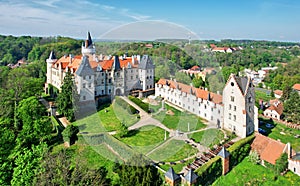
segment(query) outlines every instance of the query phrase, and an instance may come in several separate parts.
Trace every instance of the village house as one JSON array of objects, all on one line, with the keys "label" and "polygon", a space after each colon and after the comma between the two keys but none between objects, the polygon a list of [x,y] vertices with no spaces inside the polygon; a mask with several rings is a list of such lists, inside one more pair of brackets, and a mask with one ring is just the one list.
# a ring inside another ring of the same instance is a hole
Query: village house
[{"label": "village house", "polygon": [[274,93],[275,98],[279,99],[279,97],[280,99],[283,94],[283,91],[281,90],[275,90]]},{"label": "village house", "polygon": [[300,155],[295,152],[292,148],[290,144],[290,143],[285,144],[277,140],[268,137],[258,133],[255,133],[255,138],[251,145],[251,151],[255,151],[259,154],[261,163],[263,165],[265,165],[265,161],[273,165],[277,164],[276,163],[276,160],[280,158],[280,157],[283,153],[287,153],[288,159],[288,169],[297,174],[300,176]]},{"label": "village house", "polygon": [[293,90],[298,92],[299,96],[300,94],[300,84],[294,84],[292,88],[293,88]]},{"label": "village house", "polygon": [[155,67],[150,56],[146,55],[140,57],[140,55],[128,57],[127,55],[121,56],[110,56],[96,55],[96,48],[91,38],[90,32],[87,39],[82,46],[82,55],[76,56],[71,55],[67,56],[67,55],[57,59],[53,51],[51,53],[47,61],[47,80],[45,84],[46,92],[51,94],[53,91],[53,87],[60,90],[65,76],[67,72],[73,74],[78,93],[80,97],[79,100],[80,103],[93,103],[97,105],[98,101],[106,97],[113,97],[116,95],[126,95],[133,91],[154,91],[154,73]]},{"label": "village house", "polygon": [[279,120],[282,118],[283,110],[284,110],[283,103],[277,99],[273,100],[270,100],[270,106],[264,110],[263,114],[265,115],[263,116],[269,117],[274,119]]},{"label": "village house", "polygon": [[155,84],[155,95],[163,98],[168,102],[180,107],[196,115],[205,119],[219,128],[222,128],[233,132],[240,137],[245,137],[258,130],[257,109],[254,105],[255,95],[251,79],[246,77],[238,77],[232,74],[223,90],[223,96],[215,93],[210,92],[204,89],[197,88],[174,81],[171,80],[161,79]]}]

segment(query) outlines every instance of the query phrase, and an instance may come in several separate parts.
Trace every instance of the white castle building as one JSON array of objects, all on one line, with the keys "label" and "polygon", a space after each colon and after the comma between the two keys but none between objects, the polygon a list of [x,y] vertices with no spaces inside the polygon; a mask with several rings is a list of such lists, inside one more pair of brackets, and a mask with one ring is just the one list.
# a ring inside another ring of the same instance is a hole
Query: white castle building
[{"label": "white castle building", "polygon": [[155,96],[159,96],[163,98],[167,101],[205,119],[219,128],[222,128],[233,132],[238,136],[245,137],[258,130],[258,111],[255,105],[255,96],[254,87],[250,78],[244,77],[238,77],[232,74],[227,82],[223,91],[223,95],[216,94],[200,88],[195,88],[191,86],[176,82],[171,80],[161,79],[155,84]]},{"label": "white castle building", "polygon": [[87,102],[85,103],[97,101],[99,98],[108,96],[113,97],[116,95],[125,95],[135,90],[146,91],[154,89],[154,65],[151,58],[147,55],[141,57],[138,55],[129,57],[125,55],[120,57],[116,56],[110,56],[96,55],[96,48],[92,41],[90,33],[88,31],[88,38],[82,46],[82,55],[76,56],[71,55],[62,57],[58,60],[52,51],[47,61],[47,80],[45,86],[47,91],[51,94],[53,87],[56,87],[59,91],[63,83],[63,80],[67,72],[73,73],[78,94],[80,95],[79,101],[82,103]]}]

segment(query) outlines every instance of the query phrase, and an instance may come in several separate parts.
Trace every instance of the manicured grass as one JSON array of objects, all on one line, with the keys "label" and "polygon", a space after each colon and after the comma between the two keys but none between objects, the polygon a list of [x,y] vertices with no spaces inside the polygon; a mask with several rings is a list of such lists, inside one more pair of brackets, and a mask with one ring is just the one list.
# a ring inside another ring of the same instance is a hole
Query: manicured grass
[{"label": "manicured grass", "polygon": [[[160,121],[167,127],[171,129],[177,129],[181,131],[187,132],[188,130],[188,122],[190,126],[190,131],[197,130],[203,128],[207,127],[206,126],[201,120],[201,118],[187,112],[182,112],[168,105],[165,105],[166,109],[165,111],[162,111],[158,114],[153,117],[157,119]],[[165,113],[169,110],[171,110],[174,114],[175,115],[170,115]]]},{"label": "manicured grass", "polygon": [[[282,124],[275,122],[271,121],[268,119],[264,119],[260,118],[261,121],[264,121],[264,124],[261,125],[259,127],[265,130],[266,130],[268,137],[278,140],[278,138],[281,142],[286,143],[290,142],[293,149],[298,152],[299,150],[300,152],[300,138],[295,138],[295,135],[300,135],[300,130],[289,128]],[[272,129],[267,128],[265,125],[267,123],[269,123],[274,125],[275,127]],[[282,134],[279,132],[283,132]]]},{"label": "manicured grass", "polygon": [[97,133],[107,131],[113,131],[118,129],[120,125],[120,123],[124,121],[127,126],[131,126],[139,120],[136,114],[129,114],[127,110],[123,109],[120,105],[113,103],[114,104],[109,104],[103,105],[101,109],[98,112],[79,120],[73,123],[78,126],[79,126],[80,130],[80,132]]},{"label": "manicured grass", "polygon": [[[162,129],[158,127],[150,126],[144,126],[146,127],[142,127],[139,129],[130,131],[128,137],[118,139],[121,141],[124,143],[125,143],[138,151],[144,154],[151,150],[156,146],[160,144],[164,141],[165,133],[166,132]],[[167,131],[167,136],[168,138],[169,134]]]},{"label": "manicured grass", "polygon": [[197,153],[197,149],[194,148],[187,144],[186,145],[184,141],[176,140],[171,140],[161,146],[149,155],[148,157],[154,160],[159,161],[178,161],[193,155]]},{"label": "manicured grass", "polygon": [[227,186],[238,185],[267,185],[265,186],[274,185],[298,185],[300,182],[300,177],[290,172],[283,176],[278,176],[270,169],[264,167],[260,165],[254,164],[248,161],[248,157],[245,158],[245,159],[230,171],[227,175],[223,176],[222,176],[213,183],[213,185],[219,186],[224,186],[229,185]]},{"label": "manicured grass", "polygon": [[218,129],[209,129],[202,131],[191,134],[189,134],[189,138],[193,138],[196,142],[200,142],[201,144],[205,146],[210,147],[214,146],[215,144],[219,144],[221,140],[225,139],[224,138],[224,136],[223,132]]}]

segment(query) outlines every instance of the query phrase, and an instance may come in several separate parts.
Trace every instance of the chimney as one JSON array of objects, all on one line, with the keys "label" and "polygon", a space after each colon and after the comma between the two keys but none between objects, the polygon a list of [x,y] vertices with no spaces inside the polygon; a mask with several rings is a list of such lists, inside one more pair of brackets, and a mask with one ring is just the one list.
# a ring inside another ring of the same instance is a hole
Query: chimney
[{"label": "chimney", "polygon": [[217,91],[217,94],[220,95],[220,91]]}]

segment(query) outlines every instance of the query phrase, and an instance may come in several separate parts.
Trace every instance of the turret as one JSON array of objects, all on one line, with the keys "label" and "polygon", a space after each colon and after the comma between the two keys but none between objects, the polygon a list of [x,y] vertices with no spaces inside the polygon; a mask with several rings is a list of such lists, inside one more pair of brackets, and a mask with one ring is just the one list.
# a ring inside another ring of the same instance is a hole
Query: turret
[{"label": "turret", "polygon": [[52,65],[57,61],[56,57],[53,50],[52,52],[51,50],[51,52],[48,59],[46,59],[47,65],[47,83],[48,83],[52,84]]},{"label": "turret", "polygon": [[94,55],[95,53],[95,46],[92,41],[91,37],[90,32],[88,32],[87,39],[86,39],[84,44],[82,44],[82,55]]}]

